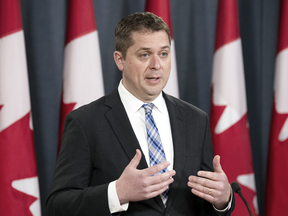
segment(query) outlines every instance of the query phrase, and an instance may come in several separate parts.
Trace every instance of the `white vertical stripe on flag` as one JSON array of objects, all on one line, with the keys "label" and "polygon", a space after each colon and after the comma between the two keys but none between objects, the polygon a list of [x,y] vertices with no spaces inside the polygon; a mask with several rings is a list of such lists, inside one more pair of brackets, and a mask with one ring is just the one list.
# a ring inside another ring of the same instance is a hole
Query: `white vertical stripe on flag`
[{"label": "white vertical stripe on flag", "polygon": [[71,103],[75,102],[76,104],[74,108],[75,109],[96,99],[104,95],[104,89],[99,45],[98,40],[98,31],[93,31],[93,32],[75,39],[68,43],[65,49],[65,58],[63,80],[63,103]]},{"label": "white vertical stripe on flag", "polygon": [[4,37],[0,39],[0,71],[1,75],[0,84],[0,105],[5,104],[1,110],[0,115],[0,132],[6,128],[21,118],[30,111],[30,99],[28,81],[27,70],[27,66],[26,62],[24,40],[23,30],[17,32]]}]

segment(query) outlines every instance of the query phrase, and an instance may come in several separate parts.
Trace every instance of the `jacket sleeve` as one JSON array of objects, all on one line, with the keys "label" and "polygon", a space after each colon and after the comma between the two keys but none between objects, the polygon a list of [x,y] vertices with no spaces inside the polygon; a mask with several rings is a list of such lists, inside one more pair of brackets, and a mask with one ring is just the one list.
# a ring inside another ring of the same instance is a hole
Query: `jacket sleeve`
[{"label": "jacket sleeve", "polygon": [[52,216],[71,215],[104,215],[111,215],[109,210],[108,201],[108,196],[107,191],[109,183],[95,186],[90,186],[93,167],[91,161],[91,155],[89,146],[85,132],[79,120],[70,113],[66,117],[60,153],[58,157],[50,187],[50,192],[46,204],[47,214]]}]

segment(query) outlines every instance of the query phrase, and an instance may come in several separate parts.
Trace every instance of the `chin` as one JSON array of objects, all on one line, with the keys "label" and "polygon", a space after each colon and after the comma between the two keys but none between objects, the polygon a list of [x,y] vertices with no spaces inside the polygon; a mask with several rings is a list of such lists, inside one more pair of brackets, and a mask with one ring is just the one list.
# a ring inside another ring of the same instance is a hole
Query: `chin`
[{"label": "chin", "polygon": [[162,92],[162,88],[161,90],[155,91],[148,91],[147,94],[151,97],[156,97],[154,98],[158,97],[158,95]]},{"label": "chin", "polygon": [[157,86],[147,86],[145,91],[147,95],[155,97],[155,96],[157,97],[162,91],[164,87],[163,85],[159,86],[159,85]]}]

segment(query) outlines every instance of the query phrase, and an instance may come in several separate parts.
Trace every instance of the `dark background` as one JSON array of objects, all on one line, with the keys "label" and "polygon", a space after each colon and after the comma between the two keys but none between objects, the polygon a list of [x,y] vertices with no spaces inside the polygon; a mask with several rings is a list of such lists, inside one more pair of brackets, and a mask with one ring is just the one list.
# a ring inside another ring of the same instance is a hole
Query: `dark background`
[{"label": "dark background", "polygon": [[[40,186],[42,209],[42,214],[45,215],[45,203],[48,193],[49,185],[56,159],[59,124],[59,111],[62,80],[64,43],[67,6],[68,0],[21,0],[22,18],[25,37],[34,127],[35,145]],[[260,214],[264,216],[264,210],[266,171],[268,144],[273,93],[274,68],[278,30],[279,8],[279,0],[238,0],[239,7],[240,25],[244,62],[249,122],[254,166]],[[171,0],[171,6],[173,33],[175,41],[180,98],[197,106],[210,114],[211,77],[218,0]],[[113,59],[114,45],[114,28],[123,16],[139,11],[144,11],[145,5],[145,0],[93,0],[100,44],[105,89],[105,93],[111,92],[119,82],[122,74],[117,69]]]}]

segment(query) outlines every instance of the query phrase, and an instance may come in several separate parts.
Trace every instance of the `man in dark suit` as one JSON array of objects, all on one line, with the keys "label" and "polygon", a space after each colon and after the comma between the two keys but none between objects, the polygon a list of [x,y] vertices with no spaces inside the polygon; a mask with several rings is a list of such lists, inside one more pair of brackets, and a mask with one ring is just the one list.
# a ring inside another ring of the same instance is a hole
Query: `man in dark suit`
[{"label": "man in dark suit", "polygon": [[[115,47],[114,60],[123,77],[118,86],[113,92],[91,103],[71,112],[66,117],[60,153],[58,157],[50,189],[50,194],[47,200],[47,211],[50,216],[71,215],[143,215],[155,216],[166,215],[230,215],[234,207],[234,201],[229,182],[220,165],[220,156],[214,156],[207,114],[192,105],[168,95],[162,91],[168,80],[171,68],[170,47],[170,32],[168,27],[162,19],[150,13],[136,13],[123,18],[115,28]],[[147,111],[147,106],[152,107],[152,114]],[[158,147],[151,148],[156,142]]]}]

